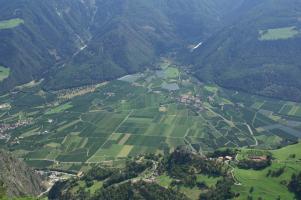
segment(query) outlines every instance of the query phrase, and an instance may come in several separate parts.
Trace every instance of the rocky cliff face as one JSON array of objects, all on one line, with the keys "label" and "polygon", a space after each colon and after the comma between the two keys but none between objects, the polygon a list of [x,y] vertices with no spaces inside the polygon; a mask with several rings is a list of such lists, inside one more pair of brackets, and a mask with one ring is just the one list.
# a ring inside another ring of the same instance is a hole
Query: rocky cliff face
[{"label": "rocky cliff face", "polygon": [[[0,185],[0,190],[8,196],[10,197],[27,196],[36,196],[43,192],[45,189],[42,184],[42,177],[36,173],[24,163],[11,155],[11,154],[4,151],[0,149],[0,181],[2,182]],[[1,193],[0,196],[1,199]]]}]

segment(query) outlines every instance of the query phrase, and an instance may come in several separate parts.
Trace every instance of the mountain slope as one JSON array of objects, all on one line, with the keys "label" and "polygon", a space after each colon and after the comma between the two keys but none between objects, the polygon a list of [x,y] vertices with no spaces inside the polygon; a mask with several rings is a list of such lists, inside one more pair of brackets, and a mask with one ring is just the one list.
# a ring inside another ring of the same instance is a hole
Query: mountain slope
[{"label": "mountain slope", "polygon": [[[48,197],[51,200],[59,199],[64,200],[82,199],[85,200],[130,200],[149,200],[153,199],[164,200],[185,200],[204,199],[199,197],[201,191],[204,195],[207,191],[217,192],[213,187],[208,186],[220,185],[219,181],[223,181],[223,188],[230,188],[232,182],[228,172],[228,168],[223,163],[209,160],[199,155],[191,153],[187,148],[183,147],[176,150],[172,153],[164,156],[160,156],[152,154],[144,155],[127,160],[124,166],[116,167],[105,167],[100,165],[92,167],[89,171],[85,172],[81,177],[65,181],[57,182],[49,192]],[[223,191],[225,194],[219,194],[222,200],[233,195],[228,191]],[[211,176],[211,183],[205,178]]]},{"label": "mountain slope", "polygon": [[44,188],[42,185],[42,178],[31,169],[27,167],[24,163],[19,160],[15,158],[10,154],[0,149],[0,179],[1,185],[4,189],[9,197],[24,196],[34,196],[38,195],[43,192]]},{"label": "mountain slope", "polygon": [[0,0],[1,8],[0,23],[5,20],[16,19],[21,19],[24,23],[12,28],[4,28],[0,30],[0,36],[1,40],[0,49],[0,65],[11,69],[9,77],[0,83],[0,90],[9,89],[18,84],[22,84],[30,81],[34,79],[39,79],[45,75],[49,69],[65,61],[67,57],[76,52],[83,42],[89,38],[89,33],[87,29],[91,16],[90,8],[86,6],[80,1],[74,1],[72,4],[69,0],[59,1],[54,0],[48,1],[35,1],[25,0],[19,1],[15,0],[11,1],[4,0]]},{"label": "mountain slope", "polygon": [[300,172],[301,168],[300,164],[301,154],[300,148],[301,142],[296,144],[275,150],[268,150],[241,148],[220,148],[213,152],[208,152],[207,155],[201,155],[197,153],[191,153],[187,148],[183,147],[177,149],[172,153],[163,156],[151,154],[143,155],[127,160],[125,166],[113,167],[107,167],[99,165],[95,165],[81,176],[73,179],[58,182],[53,186],[48,195],[49,199],[71,200],[73,199],[96,200],[100,199],[117,200],[139,199],[140,200],[159,199],[200,200],[219,200],[232,199],[236,200],[249,199],[300,199],[300,182],[301,176]]},{"label": "mountain slope", "polygon": [[192,58],[195,66],[195,73],[201,79],[207,81],[213,81],[224,87],[241,90],[271,97],[275,97],[297,101],[301,99],[301,82],[299,76],[301,73],[301,63],[299,57],[301,50],[301,1],[297,0],[288,1],[280,0],[271,0],[257,1],[245,0],[239,8],[230,16],[232,23],[216,34],[203,44],[200,48],[193,52]]},{"label": "mountain slope", "polygon": [[169,52],[175,49],[187,46],[189,42],[196,41],[200,38],[206,38],[220,26],[220,18],[223,14],[223,8],[219,6],[231,3],[224,1],[224,2],[201,0],[189,0],[190,4],[183,0],[170,1],[164,0],[156,0],[148,2],[136,0],[96,1],[97,10],[92,30],[93,37],[87,45],[85,49],[71,59],[64,67],[59,69],[52,73],[46,85],[46,89],[57,89],[65,87],[72,87],[112,79],[130,73],[136,72],[152,65],[153,61],[162,54]]},{"label": "mountain slope", "polygon": [[8,90],[17,85],[23,84],[32,80],[45,79],[44,88],[49,89],[57,89],[77,86],[110,79],[141,70],[151,65],[153,61],[162,54],[184,47],[193,42],[206,38],[221,26],[223,15],[231,10],[234,4],[242,0],[221,1],[217,0],[177,0],[173,1],[165,0],[144,1],[134,0],[64,0],[34,1],[28,0],[16,1],[0,0],[1,5],[0,12],[0,23],[5,24],[9,20],[22,20],[18,26],[12,26],[0,29],[1,44],[0,49],[0,65],[10,69],[10,75],[0,83],[0,90]]}]

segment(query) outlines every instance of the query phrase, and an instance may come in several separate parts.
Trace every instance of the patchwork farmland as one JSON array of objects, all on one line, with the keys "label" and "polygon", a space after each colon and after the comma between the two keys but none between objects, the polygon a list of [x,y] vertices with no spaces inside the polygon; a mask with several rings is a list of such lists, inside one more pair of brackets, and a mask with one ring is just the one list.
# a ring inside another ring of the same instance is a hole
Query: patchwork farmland
[{"label": "patchwork farmland", "polygon": [[16,88],[14,92],[0,96],[1,105],[10,105],[1,107],[0,112],[1,127],[0,132],[0,146],[9,149],[32,166],[71,170],[78,170],[83,166],[95,163],[104,163],[121,162],[124,158],[145,153],[162,153],[169,152],[181,145],[186,145],[193,151],[200,152],[211,151],[219,147],[241,147],[274,148],[296,142],[301,136],[301,105],[291,102],[279,101],[223,89],[215,85],[205,85],[186,73],[183,69],[176,66],[167,60],[162,60],[158,65],[161,69],[155,70],[149,70],[140,74],[130,75],[114,81],[97,85],[52,92],[44,92],[38,84],[28,85]]}]

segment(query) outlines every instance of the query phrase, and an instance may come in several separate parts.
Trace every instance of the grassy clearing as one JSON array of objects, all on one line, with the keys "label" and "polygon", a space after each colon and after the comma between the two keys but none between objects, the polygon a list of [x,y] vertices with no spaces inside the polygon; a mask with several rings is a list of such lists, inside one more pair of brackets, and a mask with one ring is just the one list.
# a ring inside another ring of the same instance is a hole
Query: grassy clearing
[{"label": "grassy clearing", "polygon": [[6,68],[2,66],[0,66],[0,82],[7,78],[8,77],[10,73],[10,69],[8,68]]},{"label": "grassy clearing", "polygon": [[165,73],[167,78],[178,78],[180,73],[178,69],[173,67],[167,67],[169,68],[165,69]]},{"label": "grassy clearing", "polygon": [[217,93],[219,89],[218,88],[218,87],[212,85],[208,85],[204,87],[204,89],[212,93]]},{"label": "grassy clearing", "polygon": [[[235,168],[234,172],[235,176],[242,185],[236,185],[233,187],[233,191],[241,193],[238,199],[247,199],[248,196],[252,196],[254,200],[260,197],[263,199],[272,200],[276,199],[280,196],[280,199],[294,199],[294,194],[288,191],[286,183],[288,183],[293,173],[297,173],[301,171],[301,167],[300,163],[301,153],[300,149],[301,147],[301,143],[295,145],[291,145],[281,149],[270,151],[274,158],[272,165],[262,170],[247,170]],[[267,176],[269,170],[274,171],[279,169],[284,167],[284,173],[277,177]],[[249,192],[252,187],[254,188],[253,192]],[[244,155],[245,151],[242,152]]]},{"label": "grassy clearing", "polygon": [[94,194],[102,188],[103,183],[99,181],[94,181],[94,184],[89,188],[88,189],[91,195],[92,194],[93,195]]},{"label": "grassy clearing", "polygon": [[259,40],[263,40],[261,41],[268,40],[276,40],[287,39],[292,38],[299,34],[299,31],[295,29],[297,28],[293,26],[290,27],[277,28],[273,29],[261,30],[259,32],[260,35]]},{"label": "grassy clearing", "polygon": [[201,190],[200,190],[196,187],[193,188],[185,187],[182,186],[180,189],[181,192],[183,193],[192,200],[198,200],[201,193]]},{"label": "grassy clearing", "polygon": [[165,174],[157,177],[156,178],[157,183],[163,187],[168,188],[173,180],[173,179],[168,176],[168,175]]},{"label": "grassy clearing", "polygon": [[[200,189],[196,187],[192,188],[186,187],[182,185],[181,185],[179,189],[183,193],[188,197],[193,200],[195,200],[199,199],[199,198],[201,191]],[[197,181],[200,182],[204,182],[207,186],[211,187],[215,185],[216,183],[220,178],[205,176],[207,175],[198,174],[197,177]],[[161,186],[166,188],[170,187],[171,184],[174,179],[167,175],[168,174],[164,174],[157,177],[156,178],[156,182]]]},{"label": "grassy clearing", "polygon": [[[282,199],[293,199],[294,195],[288,191],[286,186],[281,184],[280,182],[281,182],[283,178],[282,177],[274,178],[267,178],[266,175],[268,173],[268,169],[259,171],[249,170],[236,169],[235,172],[235,177],[243,184],[240,186],[233,186],[235,191],[240,193],[240,197],[237,199],[247,199],[247,196],[253,196],[253,199],[257,199],[260,197],[267,200],[271,199],[272,200],[277,199],[279,195]],[[254,191],[250,194],[249,190],[253,187]],[[269,168],[278,169],[276,165],[273,166]]]},{"label": "grassy clearing", "polygon": [[9,29],[14,28],[22,24],[24,24],[24,20],[23,20],[19,18],[15,18],[15,19],[6,20],[0,21],[0,30],[3,29]]},{"label": "grassy clearing", "polygon": [[286,147],[282,148],[281,149],[272,151],[273,155],[279,160],[283,160],[281,161],[287,160],[291,160],[290,155],[295,154],[295,159],[300,160],[301,158],[301,143],[299,143],[295,145],[290,145]]},{"label": "grassy clearing", "polygon": [[215,177],[199,174],[197,176],[197,181],[200,182],[204,182],[207,186],[211,187],[215,185],[220,178],[221,177]]}]

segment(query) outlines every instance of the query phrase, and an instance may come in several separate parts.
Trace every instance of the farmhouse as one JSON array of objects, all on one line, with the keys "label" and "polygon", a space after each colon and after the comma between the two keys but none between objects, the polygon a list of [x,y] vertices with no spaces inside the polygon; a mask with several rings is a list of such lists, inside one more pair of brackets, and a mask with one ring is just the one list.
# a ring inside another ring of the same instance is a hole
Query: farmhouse
[{"label": "farmhouse", "polygon": [[164,106],[160,106],[159,108],[159,112],[167,112],[167,108]]}]

